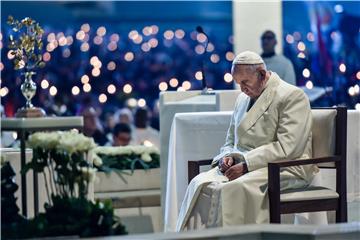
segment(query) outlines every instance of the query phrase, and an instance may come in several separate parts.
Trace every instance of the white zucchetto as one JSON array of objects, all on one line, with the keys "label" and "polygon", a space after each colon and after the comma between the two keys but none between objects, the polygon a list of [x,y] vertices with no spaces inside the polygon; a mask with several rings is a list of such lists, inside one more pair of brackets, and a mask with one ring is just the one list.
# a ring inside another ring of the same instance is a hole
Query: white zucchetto
[{"label": "white zucchetto", "polygon": [[260,64],[264,64],[264,62],[262,58],[256,53],[249,51],[244,51],[237,55],[233,61],[232,65],[251,65]]}]

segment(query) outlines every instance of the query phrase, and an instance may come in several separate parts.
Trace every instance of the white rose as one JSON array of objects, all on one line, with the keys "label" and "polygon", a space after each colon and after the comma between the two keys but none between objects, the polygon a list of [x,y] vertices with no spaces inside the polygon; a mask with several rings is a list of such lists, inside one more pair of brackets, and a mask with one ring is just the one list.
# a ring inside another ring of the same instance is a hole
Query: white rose
[{"label": "white rose", "polygon": [[141,159],[145,162],[151,162],[152,160],[151,156],[149,154],[145,153],[144,152],[141,156]]},{"label": "white rose", "polygon": [[103,162],[101,158],[96,155],[94,155],[93,162],[94,165],[98,167],[102,166]]}]

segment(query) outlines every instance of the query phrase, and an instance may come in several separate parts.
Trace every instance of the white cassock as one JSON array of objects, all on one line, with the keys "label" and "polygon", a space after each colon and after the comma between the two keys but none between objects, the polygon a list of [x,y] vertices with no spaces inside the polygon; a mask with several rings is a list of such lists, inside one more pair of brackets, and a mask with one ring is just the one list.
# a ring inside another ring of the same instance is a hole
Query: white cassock
[{"label": "white cassock", "polygon": [[[312,157],[312,137],[311,132],[312,122],[311,109],[308,99],[302,90],[281,80],[277,74],[272,72],[265,89],[248,112],[246,112],[250,101],[249,97],[243,93],[239,95],[227,134],[225,145],[221,149],[220,154],[214,158],[212,165],[216,165],[219,160],[225,156],[232,156],[243,155],[248,167],[248,173],[232,181],[228,180],[216,167],[195,177],[189,185],[181,207],[176,229],[178,231],[203,228],[255,223],[269,223],[269,217],[267,187],[267,163],[278,160],[306,159]],[[309,185],[318,169],[313,165],[307,165],[281,169],[280,180],[281,190],[293,188],[300,188]]]}]

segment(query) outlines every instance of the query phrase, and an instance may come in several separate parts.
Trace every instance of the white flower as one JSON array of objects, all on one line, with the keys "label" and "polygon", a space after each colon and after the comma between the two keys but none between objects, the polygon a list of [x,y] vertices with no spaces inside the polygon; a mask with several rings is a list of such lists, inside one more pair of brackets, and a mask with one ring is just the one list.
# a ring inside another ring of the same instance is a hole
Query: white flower
[{"label": "white flower", "polygon": [[145,162],[151,162],[152,160],[151,156],[149,154],[145,153],[144,152],[141,156],[141,159]]},{"label": "white flower", "polygon": [[103,162],[102,160],[98,155],[94,154],[93,159],[93,164],[98,167],[102,166]]},{"label": "white flower", "polygon": [[96,175],[97,169],[89,167],[81,167],[80,170],[82,174],[83,178],[87,179],[85,180],[89,182],[94,182],[96,178]]}]

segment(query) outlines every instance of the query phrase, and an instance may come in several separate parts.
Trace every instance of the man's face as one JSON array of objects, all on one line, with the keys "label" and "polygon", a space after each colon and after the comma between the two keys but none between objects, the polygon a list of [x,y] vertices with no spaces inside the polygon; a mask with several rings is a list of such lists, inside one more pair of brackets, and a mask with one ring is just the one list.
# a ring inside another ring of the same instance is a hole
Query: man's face
[{"label": "man's face", "polygon": [[271,32],[266,32],[262,35],[261,40],[261,45],[264,53],[270,53],[275,51],[275,46],[277,42],[276,43],[275,35]]},{"label": "man's face", "polygon": [[113,136],[113,146],[125,146],[129,145],[129,144],[131,140],[131,135],[129,133],[125,132],[120,132],[117,136]]},{"label": "man's face", "polygon": [[256,98],[260,95],[263,90],[265,82],[265,77],[266,71],[264,70],[256,70],[255,72],[250,70],[248,66],[244,65],[235,65],[232,69],[232,75],[235,82],[240,85],[241,90],[247,95],[251,98]]}]

